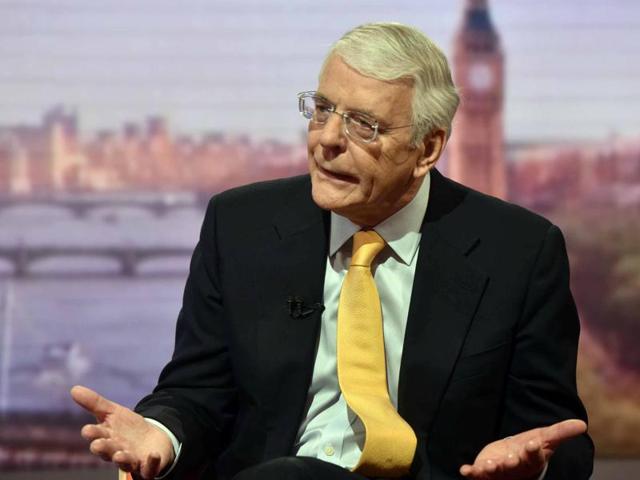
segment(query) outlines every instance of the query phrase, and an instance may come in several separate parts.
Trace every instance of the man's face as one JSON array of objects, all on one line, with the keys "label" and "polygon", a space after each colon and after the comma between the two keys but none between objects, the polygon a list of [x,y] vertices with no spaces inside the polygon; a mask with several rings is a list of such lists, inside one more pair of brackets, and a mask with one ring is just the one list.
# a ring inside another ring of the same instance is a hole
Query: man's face
[{"label": "man's face", "polygon": [[318,93],[336,106],[337,111],[364,112],[378,120],[382,131],[372,143],[366,143],[345,134],[342,116],[333,114],[323,126],[309,122],[308,143],[309,170],[311,175],[313,199],[321,208],[331,210],[362,226],[373,226],[399,210],[411,200],[417,191],[427,170],[420,166],[423,159],[425,147],[421,144],[416,147],[411,145],[412,127],[384,132],[384,128],[412,124],[411,105],[413,88],[409,82],[385,82],[362,75],[350,67],[335,54],[327,63],[319,82]]}]

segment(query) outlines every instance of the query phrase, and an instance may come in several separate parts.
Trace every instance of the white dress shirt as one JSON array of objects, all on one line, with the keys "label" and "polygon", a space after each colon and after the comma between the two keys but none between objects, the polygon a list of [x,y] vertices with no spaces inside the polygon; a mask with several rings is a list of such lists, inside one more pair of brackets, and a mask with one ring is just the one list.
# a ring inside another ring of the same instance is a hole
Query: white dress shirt
[{"label": "white dress shirt", "polygon": [[[324,311],[322,317],[319,343],[307,402],[308,408],[305,418],[298,432],[294,449],[296,455],[313,457],[348,468],[355,466],[362,451],[364,439],[364,427],[360,420],[347,405],[340,391],[337,375],[336,340],[338,304],[343,280],[351,261],[352,235],[361,228],[347,219],[332,212],[330,240],[324,286]],[[404,338],[421,234],[420,230],[428,202],[431,176],[427,175],[416,195],[411,202],[393,215],[373,228],[388,244],[372,263],[372,271],[381,301],[388,385],[391,401],[397,409],[397,396],[400,367]]]}]

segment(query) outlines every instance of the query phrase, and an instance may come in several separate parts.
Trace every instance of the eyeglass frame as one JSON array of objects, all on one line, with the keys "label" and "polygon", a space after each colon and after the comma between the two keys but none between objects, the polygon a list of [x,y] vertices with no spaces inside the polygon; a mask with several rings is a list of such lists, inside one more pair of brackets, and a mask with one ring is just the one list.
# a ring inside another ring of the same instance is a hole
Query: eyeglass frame
[{"label": "eyeglass frame", "polygon": [[[324,122],[319,122],[306,116],[303,107],[304,98],[318,98],[327,102],[329,108],[326,111],[338,115],[342,118],[342,122],[345,133],[351,138],[362,141],[366,143],[371,143],[375,141],[379,134],[383,134],[387,131],[411,127],[415,125],[413,124],[398,126],[385,126],[381,129],[379,121],[370,115],[363,112],[355,111],[349,111],[341,112],[337,111],[336,106],[326,98],[317,92],[318,91],[305,91],[297,93],[298,101],[299,113],[308,120],[320,125],[325,125],[328,120]],[[373,128],[373,134],[371,139],[366,139],[361,136],[349,131],[348,124],[348,120],[356,120],[349,114],[356,114],[360,115],[366,119],[371,121],[371,125]]]}]

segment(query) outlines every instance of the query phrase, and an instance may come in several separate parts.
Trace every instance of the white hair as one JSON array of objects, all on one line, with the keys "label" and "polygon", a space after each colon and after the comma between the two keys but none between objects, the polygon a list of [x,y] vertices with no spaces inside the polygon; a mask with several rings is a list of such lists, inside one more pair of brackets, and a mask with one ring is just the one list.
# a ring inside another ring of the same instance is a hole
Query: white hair
[{"label": "white hair", "polygon": [[339,55],[344,62],[365,76],[385,81],[392,81],[402,79],[411,79],[414,89],[412,103],[413,143],[417,144],[422,141],[423,137],[437,128],[443,128],[450,136],[452,120],[459,103],[459,96],[453,83],[450,69],[445,55],[430,39],[417,29],[403,24],[386,22],[364,24],[353,29],[345,34],[332,46],[325,59],[321,71],[321,75],[333,54]]}]

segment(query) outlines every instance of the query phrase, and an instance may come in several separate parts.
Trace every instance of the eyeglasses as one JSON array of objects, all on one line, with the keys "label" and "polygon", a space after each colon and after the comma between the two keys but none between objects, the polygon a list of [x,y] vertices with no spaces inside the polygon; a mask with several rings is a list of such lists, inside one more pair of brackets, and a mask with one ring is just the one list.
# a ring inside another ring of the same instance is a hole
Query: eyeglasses
[{"label": "eyeglasses", "polygon": [[301,115],[307,119],[318,125],[325,125],[330,118],[330,114],[336,114],[342,117],[344,127],[346,134],[355,139],[368,143],[373,142],[379,134],[391,130],[410,127],[414,125],[407,125],[381,128],[377,120],[364,113],[355,111],[339,112],[336,110],[336,106],[320,95],[315,91],[305,91],[298,94],[298,105]]}]

